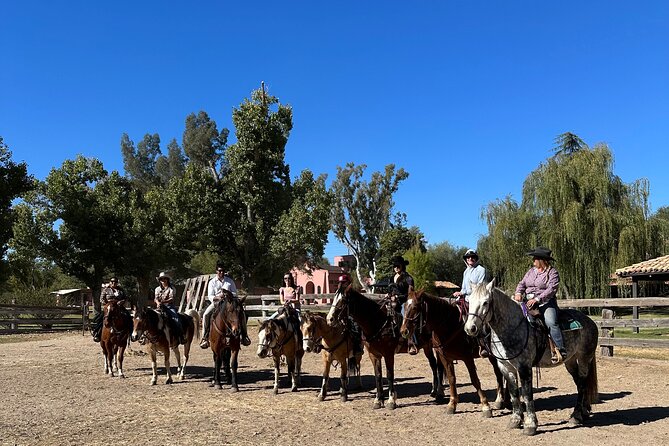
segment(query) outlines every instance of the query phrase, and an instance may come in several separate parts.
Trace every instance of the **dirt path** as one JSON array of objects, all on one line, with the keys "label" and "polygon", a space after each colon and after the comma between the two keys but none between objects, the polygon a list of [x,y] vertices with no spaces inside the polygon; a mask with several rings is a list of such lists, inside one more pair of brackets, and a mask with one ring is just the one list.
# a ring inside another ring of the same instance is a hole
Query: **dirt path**
[{"label": "dirt path", "polygon": [[[669,443],[669,362],[615,358],[598,361],[601,403],[594,407],[594,414],[587,427],[573,428],[566,423],[574,403],[575,388],[565,368],[542,370],[539,386],[535,393],[539,427],[537,437],[525,438],[519,430],[507,431],[508,411],[497,411],[492,419],[481,419],[475,394],[462,363],[456,366],[461,401],[456,415],[446,416],[444,406],[435,405],[429,396],[429,368],[423,356],[398,355],[396,362],[400,406],[395,411],[371,409],[373,380],[369,358],[363,357],[363,391],[353,391],[350,402],[341,403],[334,392],[321,404],[315,399],[320,383],[320,357],[311,353],[305,356],[301,391],[289,393],[287,376],[283,375],[281,393],[275,397],[271,391],[273,376],[270,360],[257,358],[251,348],[244,349],[240,361],[240,392],[216,391],[207,386],[211,370],[210,352],[196,348],[191,358],[186,381],[164,386],[164,370],[157,386],[149,387],[151,373],[149,357],[136,354],[125,357],[126,380],[104,376],[101,349],[89,338],[75,333],[35,336],[24,342],[0,344],[0,444],[47,444],[51,445],[130,444],[259,444],[380,444],[420,445],[425,444],[563,444],[597,444],[616,445]],[[479,360],[478,365],[484,387],[492,390],[494,379],[487,363]],[[338,388],[338,379],[332,379],[331,388]]]}]

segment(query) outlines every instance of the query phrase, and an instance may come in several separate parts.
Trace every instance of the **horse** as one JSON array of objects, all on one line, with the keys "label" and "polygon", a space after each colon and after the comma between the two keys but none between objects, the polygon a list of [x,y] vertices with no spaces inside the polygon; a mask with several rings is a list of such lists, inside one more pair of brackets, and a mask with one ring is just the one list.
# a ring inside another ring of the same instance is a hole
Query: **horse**
[{"label": "horse", "polygon": [[[364,336],[363,340],[374,369],[376,384],[376,395],[373,405],[374,410],[383,407],[382,358],[385,361],[389,394],[387,406],[391,410],[397,407],[397,396],[394,385],[394,353],[407,353],[408,344],[401,339],[394,323],[395,313],[392,309],[393,315],[389,316],[389,312],[384,304],[373,300],[356,291],[350,285],[337,292],[327,317],[328,325],[332,326],[338,323],[344,324],[349,316],[360,326]],[[431,341],[427,338],[422,340],[420,347],[429,361],[433,376],[432,390],[431,395],[439,399],[443,398],[442,380],[440,375],[441,367],[433,353]]]},{"label": "horse", "polygon": [[243,307],[244,297],[239,299],[227,290],[223,290],[225,296],[216,305],[211,323],[213,329],[210,334],[210,344],[213,354],[214,368],[212,385],[218,389],[222,389],[220,373],[223,364],[226,376],[231,386],[231,392],[238,392],[237,376],[238,356],[241,346],[241,325],[245,316]]},{"label": "horse", "polygon": [[[491,353],[498,361],[501,371],[505,375],[510,393],[513,411],[508,428],[520,428],[523,424],[523,434],[534,435],[537,429],[537,419],[534,406],[532,383],[532,367],[536,365],[550,367],[558,365],[552,363],[550,349],[546,348],[547,340],[547,330],[530,323],[524,313],[522,306],[494,286],[494,280],[487,284],[475,285],[470,296],[470,307],[465,329],[466,333],[471,336],[477,336],[481,334],[483,324],[489,325],[491,333]],[[562,331],[567,354],[564,360],[565,367],[572,376],[577,388],[576,404],[569,421],[572,425],[581,425],[590,416],[592,404],[598,401],[598,383],[595,353],[598,341],[598,330],[596,324],[587,316],[579,311],[562,309],[558,314],[561,325],[565,322],[573,326],[567,331]],[[520,396],[524,402],[521,406]],[[523,404],[526,410],[523,415]]]},{"label": "horse", "polygon": [[171,332],[168,339],[164,329],[167,322],[167,316],[155,309],[148,307],[138,307],[133,318],[133,324],[132,341],[137,341],[144,336],[149,342],[149,349],[152,365],[152,374],[151,385],[155,385],[157,381],[157,366],[156,359],[158,350],[163,353],[167,377],[165,384],[172,384],[173,382],[170,365],[170,348],[174,353],[177,360],[177,374],[179,379],[183,380],[192,341],[195,336],[199,337],[200,317],[196,310],[190,309],[185,313],[179,313],[180,320],[185,341],[184,346],[184,362],[182,367],[178,338]]},{"label": "horse", "polygon": [[109,374],[112,378],[114,375],[113,369],[115,364],[120,378],[126,378],[123,369],[123,362],[125,349],[128,343],[128,339],[132,331],[132,317],[122,309],[122,301],[118,302],[114,300],[110,300],[105,304],[104,309],[103,326],[100,339],[100,343],[105,359],[105,374]]},{"label": "horse", "polygon": [[[466,335],[458,308],[445,299],[432,296],[422,291],[416,292],[411,291],[405,306],[405,313],[401,329],[402,336],[406,338],[413,335],[415,331],[427,327],[432,333],[432,344],[446,370],[449,383],[450,397],[446,412],[448,414],[454,414],[459,400],[457,390],[455,372],[453,365],[453,360],[461,360],[466,365],[471,381],[477,392],[481,403],[482,416],[488,418],[493,415],[485,393],[481,388],[481,384],[476,369],[474,358],[480,358],[478,344]],[[497,397],[492,407],[501,410],[504,397],[503,389],[504,381],[503,376],[494,358],[488,357],[492,366],[497,380]]]},{"label": "horse", "polygon": [[361,386],[360,371],[360,363],[363,353],[361,344],[357,346],[349,330],[330,327],[324,317],[320,315],[306,313],[303,317],[301,328],[303,336],[303,347],[306,352],[321,352],[323,363],[323,379],[321,389],[318,395],[319,401],[323,401],[327,395],[330,369],[333,361],[337,361],[341,367],[340,376],[341,383],[340,396],[342,402],[348,401],[347,391],[349,382],[349,374],[356,375]]},{"label": "horse", "polygon": [[298,340],[298,336],[294,322],[290,316],[288,308],[282,307],[277,318],[270,318],[264,321],[259,328],[257,356],[261,358],[272,356],[274,361],[275,377],[273,390],[274,394],[278,394],[281,355],[285,356],[289,375],[292,382],[291,392],[295,392],[298,390],[299,378],[304,350]]}]

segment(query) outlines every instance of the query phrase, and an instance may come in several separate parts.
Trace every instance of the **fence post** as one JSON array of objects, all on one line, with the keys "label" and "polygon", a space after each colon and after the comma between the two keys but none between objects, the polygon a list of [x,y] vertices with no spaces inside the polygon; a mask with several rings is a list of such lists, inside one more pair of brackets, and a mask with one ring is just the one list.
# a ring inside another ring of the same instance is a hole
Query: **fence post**
[{"label": "fence post", "polygon": [[[17,324],[13,323],[11,323],[10,326],[10,330],[16,330],[17,328]],[[17,304],[15,302],[15,298],[12,298],[11,300],[11,304],[13,305]]]},{"label": "fence post", "polygon": [[[614,327],[606,327],[603,323],[602,325],[600,335],[600,337],[605,338],[614,338]],[[600,356],[613,357],[613,353],[614,347],[602,345],[600,348]],[[610,309],[602,309],[602,320],[612,320],[614,316],[614,311]]]}]

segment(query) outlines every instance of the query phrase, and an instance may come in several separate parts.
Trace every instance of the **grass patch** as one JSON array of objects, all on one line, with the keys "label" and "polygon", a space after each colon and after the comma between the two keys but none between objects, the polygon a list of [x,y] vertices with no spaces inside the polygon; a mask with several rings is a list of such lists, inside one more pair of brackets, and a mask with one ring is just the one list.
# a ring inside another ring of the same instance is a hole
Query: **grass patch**
[{"label": "grass patch", "polygon": [[634,333],[632,328],[614,328],[614,336],[618,338],[646,339],[656,339],[665,337],[669,337],[669,327],[657,327],[653,328],[640,328],[638,333]]},{"label": "grass patch", "polygon": [[669,349],[640,348],[616,346],[614,349],[614,357],[624,357],[638,359],[667,360],[669,360]]}]

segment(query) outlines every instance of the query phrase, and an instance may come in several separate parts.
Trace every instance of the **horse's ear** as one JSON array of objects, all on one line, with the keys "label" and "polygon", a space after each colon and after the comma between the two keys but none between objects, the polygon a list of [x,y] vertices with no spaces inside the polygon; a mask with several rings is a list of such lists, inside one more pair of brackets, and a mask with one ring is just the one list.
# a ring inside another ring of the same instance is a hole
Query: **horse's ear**
[{"label": "horse's ear", "polygon": [[486,285],[486,289],[488,293],[491,293],[495,285],[495,278],[494,278]]},{"label": "horse's ear", "polygon": [[245,301],[247,297],[247,295],[245,295],[243,296],[239,298],[238,297],[239,302],[243,304]]}]

